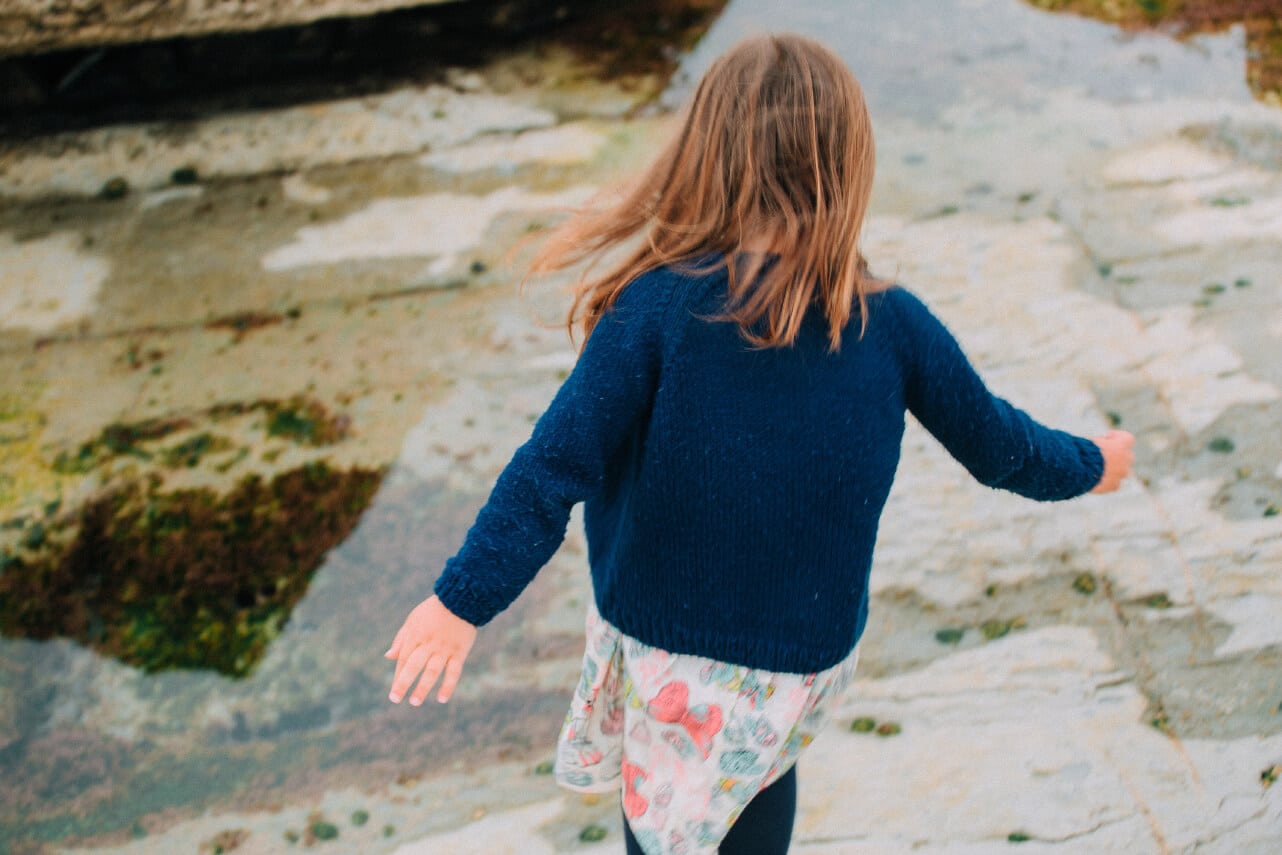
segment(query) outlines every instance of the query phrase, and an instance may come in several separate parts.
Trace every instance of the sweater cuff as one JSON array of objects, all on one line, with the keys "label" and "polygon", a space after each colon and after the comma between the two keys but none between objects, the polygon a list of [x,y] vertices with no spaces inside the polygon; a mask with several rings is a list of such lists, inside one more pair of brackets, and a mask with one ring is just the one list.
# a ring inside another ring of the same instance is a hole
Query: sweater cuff
[{"label": "sweater cuff", "polygon": [[476,627],[482,626],[490,621],[498,611],[489,608],[482,592],[475,590],[463,574],[453,572],[447,567],[446,571],[438,578],[434,586],[434,592],[441,602],[451,613]]},{"label": "sweater cuff", "polygon": [[1074,437],[1079,447],[1079,458],[1088,479],[1088,483],[1085,488],[1079,491],[1078,495],[1087,493],[1099,484],[1103,477],[1105,465],[1103,454],[1100,448],[1094,441],[1081,437]]}]

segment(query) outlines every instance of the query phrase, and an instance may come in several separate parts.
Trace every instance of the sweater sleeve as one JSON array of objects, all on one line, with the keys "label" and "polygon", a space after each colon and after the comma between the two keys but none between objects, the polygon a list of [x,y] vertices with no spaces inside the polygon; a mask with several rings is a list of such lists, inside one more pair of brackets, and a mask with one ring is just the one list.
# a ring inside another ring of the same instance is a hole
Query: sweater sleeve
[{"label": "sweater sleeve", "polygon": [[987,389],[951,333],[915,296],[903,289],[895,289],[900,335],[899,349],[903,365],[907,408],[936,439],[981,483],[1040,501],[1068,500],[1091,490],[1103,475],[1104,460],[1098,445],[1087,439],[1044,426]]},{"label": "sweater sleeve", "polygon": [[663,318],[675,283],[662,274],[647,274],[627,286],[612,308],[597,322],[574,368],[525,442],[505,467],[458,553],[448,561],[434,591],[451,612],[476,626],[484,625],[513,602],[563,542],[572,506],[592,496],[604,483],[607,467],[643,416],[649,412],[659,373]]}]

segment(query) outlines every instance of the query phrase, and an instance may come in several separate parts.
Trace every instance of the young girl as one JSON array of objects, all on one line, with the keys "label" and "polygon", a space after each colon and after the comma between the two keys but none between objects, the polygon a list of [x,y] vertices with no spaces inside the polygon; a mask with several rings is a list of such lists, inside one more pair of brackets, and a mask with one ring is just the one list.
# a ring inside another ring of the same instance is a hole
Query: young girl
[{"label": "young girl", "polygon": [[905,413],[910,412],[982,483],[1043,501],[1114,490],[1130,470],[1132,437],[1119,431],[1091,440],[1046,428],[987,390],[948,331],[910,291],[873,279],[858,248],[873,177],[873,139],[862,91],[842,61],[814,41],[790,35],[745,41],[717,61],[702,80],[678,135],[619,205],[570,220],[535,260],[536,271],[560,269],[602,255],[639,234],[645,238],[609,273],[580,281],[568,322],[587,334],[580,361],[503,473],[458,554],[448,562],[432,596],[411,612],[386,655],[397,661],[390,699],[419,705],[440,678],[439,702],[452,694],[478,628],[510,604],[559,546],[573,505],[583,501],[595,602],[588,612],[585,666],[557,747],[557,781],[577,791],[621,791],[629,853],[786,852],[795,812],[796,758],[824,723],[851,677],[868,610],[868,579],[878,521],[898,463]]}]

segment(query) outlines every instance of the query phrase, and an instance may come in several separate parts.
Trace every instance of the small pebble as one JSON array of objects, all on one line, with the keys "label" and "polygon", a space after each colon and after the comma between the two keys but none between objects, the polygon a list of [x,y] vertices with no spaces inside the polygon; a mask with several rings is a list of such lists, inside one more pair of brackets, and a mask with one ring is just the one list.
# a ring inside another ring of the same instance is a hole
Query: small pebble
[{"label": "small pebble", "polygon": [[370,816],[367,810],[359,809],[352,813],[351,818],[352,825],[359,827],[364,825],[368,820]]},{"label": "small pebble", "polygon": [[1278,516],[1281,511],[1277,505],[1271,503],[1264,508],[1263,515],[1266,518]]},{"label": "small pebble", "polygon": [[1030,835],[1021,831],[1015,831],[1008,834],[1008,842],[1015,843],[1027,842],[1031,839]]},{"label": "small pebble", "polygon": [[1090,573],[1082,573],[1075,578],[1072,584],[1074,590],[1084,595],[1091,595],[1097,590],[1097,583],[1095,577]]},{"label": "small pebble", "polygon": [[892,722],[885,722],[877,726],[875,733],[879,736],[887,737],[899,734],[901,731],[901,727],[898,723]]},{"label": "small pebble", "polygon": [[1208,284],[1203,287],[1203,293],[1210,295],[1223,294],[1227,289],[1225,285],[1217,282]]},{"label": "small pebble", "polygon": [[382,830],[383,837],[389,837],[393,836],[396,832],[395,826],[389,824],[384,826]]},{"label": "small pebble", "polygon": [[1244,288],[1248,287],[1252,284],[1252,280],[1245,278],[1239,278],[1235,280],[1234,285],[1237,288]]},{"label": "small pebble", "polygon": [[1122,417],[1120,413],[1113,410],[1108,410],[1106,416],[1111,426],[1115,428],[1120,426],[1122,422]]},{"label": "small pebble", "polygon": [[300,833],[293,829],[287,829],[283,834],[284,839],[291,844],[296,844],[300,839]]},{"label": "small pebble", "polygon": [[197,183],[199,179],[197,169],[193,166],[184,166],[174,169],[171,173],[171,182],[177,185],[189,185]]},{"label": "small pebble", "polygon": [[534,774],[539,775],[551,775],[554,770],[554,761],[546,760],[541,762],[534,767]]},{"label": "small pebble", "polygon": [[985,621],[980,627],[980,631],[987,640],[994,640],[1002,637],[1008,634],[1012,628],[1012,622],[997,619]]},{"label": "small pebble", "polygon": [[1279,776],[1282,776],[1282,765],[1278,764],[1274,764],[1261,772],[1260,779],[1263,786],[1267,789],[1278,780]]}]

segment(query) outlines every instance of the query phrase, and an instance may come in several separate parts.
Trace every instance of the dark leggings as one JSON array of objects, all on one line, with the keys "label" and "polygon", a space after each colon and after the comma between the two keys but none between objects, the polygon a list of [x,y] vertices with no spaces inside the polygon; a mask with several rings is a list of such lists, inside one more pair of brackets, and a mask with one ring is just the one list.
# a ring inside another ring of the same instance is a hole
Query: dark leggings
[{"label": "dark leggings", "polygon": [[[797,789],[795,764],[789,771],[756,795],[744,809],[718,848],[720,855],[786,855],[790,842],[795,814]],[[627,855],[645,855],[624,818],[624,827]]]}]

